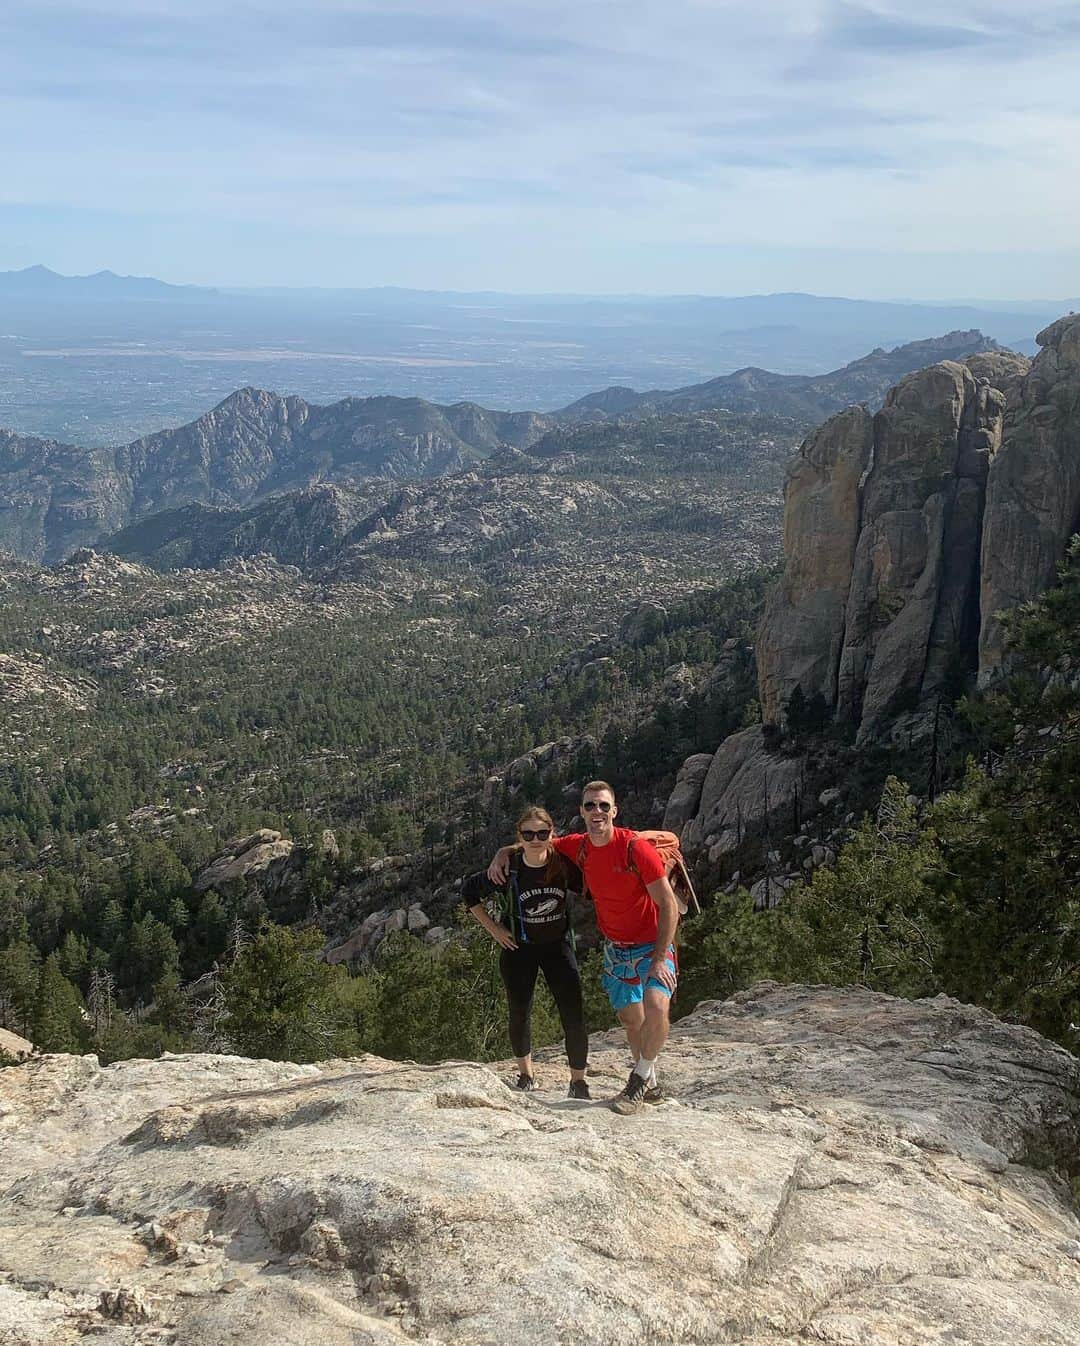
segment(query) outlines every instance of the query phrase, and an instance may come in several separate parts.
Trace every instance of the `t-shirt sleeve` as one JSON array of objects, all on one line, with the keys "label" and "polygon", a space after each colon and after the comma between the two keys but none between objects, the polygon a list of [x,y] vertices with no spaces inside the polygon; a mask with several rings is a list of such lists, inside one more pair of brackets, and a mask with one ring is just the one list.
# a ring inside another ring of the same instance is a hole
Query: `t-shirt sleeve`
[{"label": "t-shirt sleeve", "polygon": [[560,854],[576,863],[582,844],[586,838],[584,833],[576,833],[554,838],[551,843]]},{"label": "t-shirt sleeve", "polygon": [[645,838],[637,837],[632,841],[632,853],[633,865],[642,881],[647,886],[666,874],[665,864],[653,844]]},{"label": "t-shirt sleeve", "polygon": [[493,896],[497,895],[500,890],[493,885],[483,870],[463,878],[461,889],[461,895],[462,899],[468,907],[480,905]]}]

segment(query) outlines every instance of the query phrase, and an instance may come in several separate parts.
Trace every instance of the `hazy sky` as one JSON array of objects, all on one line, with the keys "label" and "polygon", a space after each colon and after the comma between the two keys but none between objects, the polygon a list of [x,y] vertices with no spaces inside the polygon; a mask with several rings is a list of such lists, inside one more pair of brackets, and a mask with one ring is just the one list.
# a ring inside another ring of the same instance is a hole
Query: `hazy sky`
[{"label": "hazy sky", "polygon": [[5,78],[0,93],[0,270],[41,262],[68,273],[108,268],[176,281],[532,290],[742,293],[790,289],[880,297],[1055,297],[1080,294],[1080,24],[1077,0],[849,3],[838,0],[542,0],[4,0],[0,13]]}]

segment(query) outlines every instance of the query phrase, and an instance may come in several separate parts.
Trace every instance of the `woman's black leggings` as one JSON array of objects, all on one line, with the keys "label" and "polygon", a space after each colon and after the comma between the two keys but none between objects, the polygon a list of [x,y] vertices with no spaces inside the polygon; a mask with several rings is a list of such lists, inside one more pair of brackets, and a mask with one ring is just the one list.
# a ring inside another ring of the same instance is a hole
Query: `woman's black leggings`
[{"label": "woman's black leggings", "polygon": [[557,1008],[564,1032],[569,1065],[573,1069],[585,1069],[588,1055],[588,1040],[585,1026],[580,977],[575,953],[566,940],[547,944],[524,944],[513,950],[502,950],[500,958],[500,969],[509,1002],[509,1035],[515,1057],[529,1056],[531,1049],[531,1011],[538,970],[542,971]]}]

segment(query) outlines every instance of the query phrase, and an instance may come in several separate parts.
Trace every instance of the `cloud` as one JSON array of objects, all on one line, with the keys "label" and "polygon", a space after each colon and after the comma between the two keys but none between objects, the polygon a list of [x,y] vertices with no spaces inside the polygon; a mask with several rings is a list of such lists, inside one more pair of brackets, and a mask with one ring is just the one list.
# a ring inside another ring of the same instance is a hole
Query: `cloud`
[{"label": "cloud", "polygon": [[828,45],[859,51],[885,52],[891,54],[914,52],[950,52],[958,49],[990,45],[1002,40],[995,32],[976,24],[962,25],[913,19],[905,13],[888,13],[863,4],[844,3],[837,6],[826,27],[825,37]]},{"label": "cloud", "polygon": [[[275,229],[293,240],[281,249],[282,274],[246,278],[303,280],[303,267],[340,267],[349,282],[410,280],[388,238],[416,240],[416,257],[511,256],[506,238],[532,256],[577,253],[582,273],[597,252],[639,258],[653,250],[758,245],[796,250],[828,246],[959,249],[975,235],[988,250],[1020,248],[1033,235],[1066,249],[1078,205],[1072,146],[1080,129],[1080,96],[1075,75],[1080,22],[1071,3],[1035,0],[1023,9],[987,0],[950,5],[778,0],[752,8],[729,0],[500,0],[307,0],[9,0],[0,12],[0,37],[8,56],[0,116],[6,163],[0,203],[135,221],[173,211],[177,237]],[[90,257],[84,268],[134,269],[121,256]],[[229,281],[204,254],[202,278]]]}]

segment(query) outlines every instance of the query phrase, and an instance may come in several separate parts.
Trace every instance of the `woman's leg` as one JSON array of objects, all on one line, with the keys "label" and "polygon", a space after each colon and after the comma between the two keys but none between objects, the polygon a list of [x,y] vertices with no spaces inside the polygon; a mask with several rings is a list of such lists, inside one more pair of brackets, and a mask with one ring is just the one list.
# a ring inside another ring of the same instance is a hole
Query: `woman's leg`
[{"label": "woman's leg", "polygon": [[533,1071],[531,1052],[531,1011],[538,967],[536,958],[529,947],[520,947],[515,950],[503,950],[500,955],[500,972],[506,989],[509,1011],[509,1035],[512,1048],[521,1074],[532,1077]]},{"label": "woman's leg", "polygon": [[588,1037],[585,1024],[580,976],[575,954],[568,942],[563,941],[554,947],[545,950],[541,957],[541,965],[546,981],[556,1005],[564,1031],[566,1048],[572,1079],[580,1080],[585,1078],[588,1055]]}]

